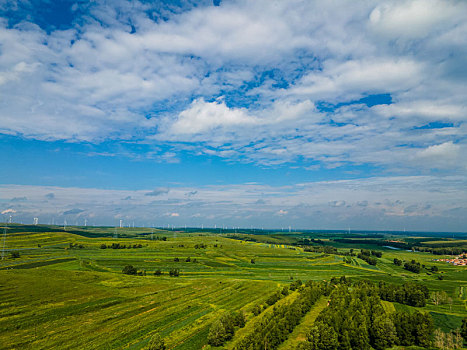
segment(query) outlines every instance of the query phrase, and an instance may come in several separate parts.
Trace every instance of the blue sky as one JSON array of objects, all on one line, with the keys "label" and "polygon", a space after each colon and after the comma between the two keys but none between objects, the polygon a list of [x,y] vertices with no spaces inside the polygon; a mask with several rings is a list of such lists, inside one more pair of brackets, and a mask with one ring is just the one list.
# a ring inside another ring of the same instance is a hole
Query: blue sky
[{"label": "blue sky", "polygon": [[0,207],[3,217],[25,222],[57,222],[115,224],[122,220],[140,225],[240,226],[336,229],[467,231],[466,99],[467,93],[467,4],[463,1],[414,0],[410,1],[213,1],[23,1],[0,0],[0,158],[3,170],[0,174]]}]

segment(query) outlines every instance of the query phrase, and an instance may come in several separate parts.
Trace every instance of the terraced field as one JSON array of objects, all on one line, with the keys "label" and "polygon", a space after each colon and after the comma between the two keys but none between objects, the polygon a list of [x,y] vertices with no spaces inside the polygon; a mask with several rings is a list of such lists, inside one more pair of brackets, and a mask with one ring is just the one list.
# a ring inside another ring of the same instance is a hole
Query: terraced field
[{"label": "terraced field", "polygon": [[[206,343],[209,326],[226,311],[243,310],[248,324],[225,346],[230,349],[261,317],[252,315],[252,307],[263,303],[269,295],[295,280],[326,280],[344,275],[351,278],[400,283],[409,280],[416,280],[426,284],[431,291],[446,291],[452,298],[452,304],[438,305],[428,304],[424,309],[432,314],[438,327],[446,330],[458,327],[463,316],[467,314],[467,269],[432,261],[435,257],[430,254],[386,249],[375,267],[354,256],[349,264],[339,255],[307,252],[290,244],[290,239],[272,244],[239,240],[216,234],[155,231],[154,236],[143,230],[120,229],[117,239],[112,237],[112,229],[103,229],[103,237],[94,237],[100,232],[94,227],[88,236],[65,232],[9,232],[6,239],[7,259],[0,262],[0,349],[24,348],[37,349],[143,349],[153,334],[160,333],[169,349],[201,349]],[[321,309],[327,306],[323,297],[303,319],[281,349],[293,348],[303,338]],[[439,272],[414,274],[392,263],[395,257],[405,260],[416,259],[426,265],[439,267]],[[132,265],[141,271],[141,276],[122,275],[122,269],[127,265]],[[169,277],[169,269],[179,269],[180,277]],[[101,249],[117,243],[126,249]],[[9,257],[11,252],[20,252],[20,258]],[[153,275],[156,270],[162,270],[162,276]],[[438,278],[439,274],[445,277],[441,282]],[[350,248],[340,247],[344,252]],[[394,308],[390,302],[387,308]],[[286,298],[293,298],[293,293]]]}]

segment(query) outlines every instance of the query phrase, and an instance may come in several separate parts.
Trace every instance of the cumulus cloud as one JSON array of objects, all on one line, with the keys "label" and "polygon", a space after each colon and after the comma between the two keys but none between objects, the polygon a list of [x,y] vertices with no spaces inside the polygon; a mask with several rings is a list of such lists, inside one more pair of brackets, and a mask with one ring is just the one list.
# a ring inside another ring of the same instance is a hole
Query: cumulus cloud
[{"label": "cumulus cloud", "polygon": [[[73,23],[67,28],[42,28],[32,22],[28,13],[13,27],[2,21],[0,29],[3,50],[0,54],[0,93],[9,103],[0,106],[0,133],[10,134],[51,141],[58,140],[99,142],[105,140],[141,140],[166,147],[165,153],[158,156],[161,161],[179,162],[178,153],[182,151],[272,165],[306,159],[330,168],[353,164],[371,164],[391,169],[410,168],[414,159],[414,150],[449,143],[463,147],[465,136],[466,94],[464,64],[467,54],[467,4],[458,1],[420,0],[364,2],[342,1],[337,8],[333,2],[293,2],[273,3],[267,0],[251,2],[239,0],[212,6],[205,2],[195,7],[186,2],[182,6],[123,1],[110,5],[97,2],[87,6],[79,5]],[[389,94],[392,103],[367,106],[359,100],[379,94]],[[453,122],[452,126],[441,134],[420,127],[433,122]],[[443,166],[454,167],[455,161]]]},{"label": "cumulus cloud", "polygon": [[171,134],[194,134],[220,127],[227,127],[242,125],[253,125],[257,123],[254,117],[249,117],[244,108],[235,108],[231,109],[226,106],[224,102],[205,102],[203,98],[198,100],[194,100],[188,109],[180,113],[177,121],[172,124],[170,130]]}]

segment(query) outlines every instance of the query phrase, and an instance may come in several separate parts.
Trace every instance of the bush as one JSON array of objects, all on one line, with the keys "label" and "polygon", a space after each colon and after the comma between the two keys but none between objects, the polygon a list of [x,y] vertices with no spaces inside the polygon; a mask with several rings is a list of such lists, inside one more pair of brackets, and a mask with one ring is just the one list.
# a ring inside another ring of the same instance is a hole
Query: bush
[{"label": "bush", "polygon": [[122,271],[125,274],[132,275],[136,275],[137,273],[137,269],[131,265],[128,265],[124,267]]},{"label": "bush", "polygon": [[266,304],[271,305],[275,304],[281,297],[281,293],[279,292],[277,292],[269,296],[266,300]]},{"label": "bush", "polygon": [[259,315],[261,313],[262,309],[259,305],[255,305],[252,310],[252,312],[254,315],[255,316]]},{"label": "bush", "polygon": [[20,253],[17,251],[13,251],[15,252],[11,252],[11,258],[15,259],[20,257]]},{"label": "bush", "polygon": [[149,343],[148,350],[165,350],[166,348],[165,344],[159,333],[156,333],[151,339]]},{"label": "bush", "polygon": [[162,271],[159,269],[155,271],[154,274],[155,276],[159,276],[162,275]]},{"label": "bush", "polygon": [[180,273],[179,270],[180,269],[173,268],[171,270],[170,268],[169,275],[172,277],[178,277]]}]

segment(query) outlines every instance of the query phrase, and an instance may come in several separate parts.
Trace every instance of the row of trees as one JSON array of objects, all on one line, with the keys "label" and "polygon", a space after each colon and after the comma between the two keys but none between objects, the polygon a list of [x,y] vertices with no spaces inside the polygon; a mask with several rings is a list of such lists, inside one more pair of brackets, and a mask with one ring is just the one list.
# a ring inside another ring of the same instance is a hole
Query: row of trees
[{"label": "row of trees", "polygon": [[365,261],[369,264],[374,266],[377,264],[377,260],[376,258],[371,256],[371,252],[368,250],[362,249],[360,253],[356,256],[359,258]]},{"label": "row of trees", "polygon": [[250,350],[277,349],[282,342],[286,340],[288,336],[299,323],[304,315],[310,310],[312,306],[323,293],[322,285],[314,282],[310,282],[303,286],[299,286],[298,291],[299,295],[295,300],[290,303],[274,307],[271,313],[265,314],[260,321],[255,326],[252,332],[245,337],[235,346],[234,350]]},{"label": "row of trees", "polygon": [[112,243],[111,245],[107,245],[103,243],[100,247],[102,249],[132,249],[141,248],[144,246],[141,244],[132,244],[134,245],[129,244],[129,245],[117,243]]},{"label": "row of trees", "polygon": [[422,268],[420,263],[414,260],[411,260],[411,262],[406,262],[404,265],[404,269],[405,269],[412,272],[416,273],[420,273],[421,269]]},{"label": "row of trees", "polygon": [[[187,257],[185,260],[185,262],[191,262],[196,263],[197,261],[197,259],[196,258],[192,259],[190,258],[192,257]],[[176,256],[173,260],[175,261],[173,262],[178,262],[181,260],[177,257]]]},{"label": "row of trees", "polygon": [[464,254],[465,258],[467,258],[467,254],[464,253],[467,251],[467,248],[463,247],[446,247],[442,248],[422,247],[415,247],[417,251],[424,252],[429,252],[435,255],[459,255]]},{"label": "row of trees", "polygon": [[460,329],[454,332],[450,332],[446,333],[439,329],[435,329],[434,336],[433,345],[437,348],[445,350],[458,349],[462,349],[464,340],[461,335]]},{"label": "row of trees", "polygon": [[338,249],[332,246],[306,246],[305,248],[304,246],[304,251],[307,252],[323,253],[328,254],[338,254]]},{"label": "row of trees", "polygon": [[328,307],[321,312],[307,336],[307,341],[300,344],[299,349],[306,350],[348,350],[352,349],[367,350],[374,348],[380,350],[397,345],[409,345],[428,346],[433,328],[433,322],[430,315],[417,312],[412,314],[404,312],[398,312],[391,314],[387,314],[381,305],[378,287],[368,282],[360,282],[352,286],[348,284],[339,284],[331,294]]},{"label": "row of trees", "polygon": [[384,282],[380,282],[378,286],[379,295],[381,299],[392,302],[396,302],[412,306],[419,307],[424,307],[426,304],[426,299],[429,298],[429,291],[427,287],[421,284],[414,282],[408,282],[402,285],[398,285],[390,284]]},{"label": "row of trees", "polygon": [[[146,270],[142,270],[138,271],[138,269],[132,265],[126,265],[122,270],[122,274],[133,275],[146,276]],[[172,277],[178,277],[180,274],[180,270],[176,268],[173,268],[169,270],[169,276]],[[163,275],[163,272],[159,269],[154,272],[154,276],[158,276]]]},{"label": "row of trees", "polygon": [[208,344],[215,346],[220,346],[232,338],[234,334],[236,329],[245,327],[245,317],[243,311],[226,313],[221,317],[221,318],[214,322],[209,331],[208,338]]}]

